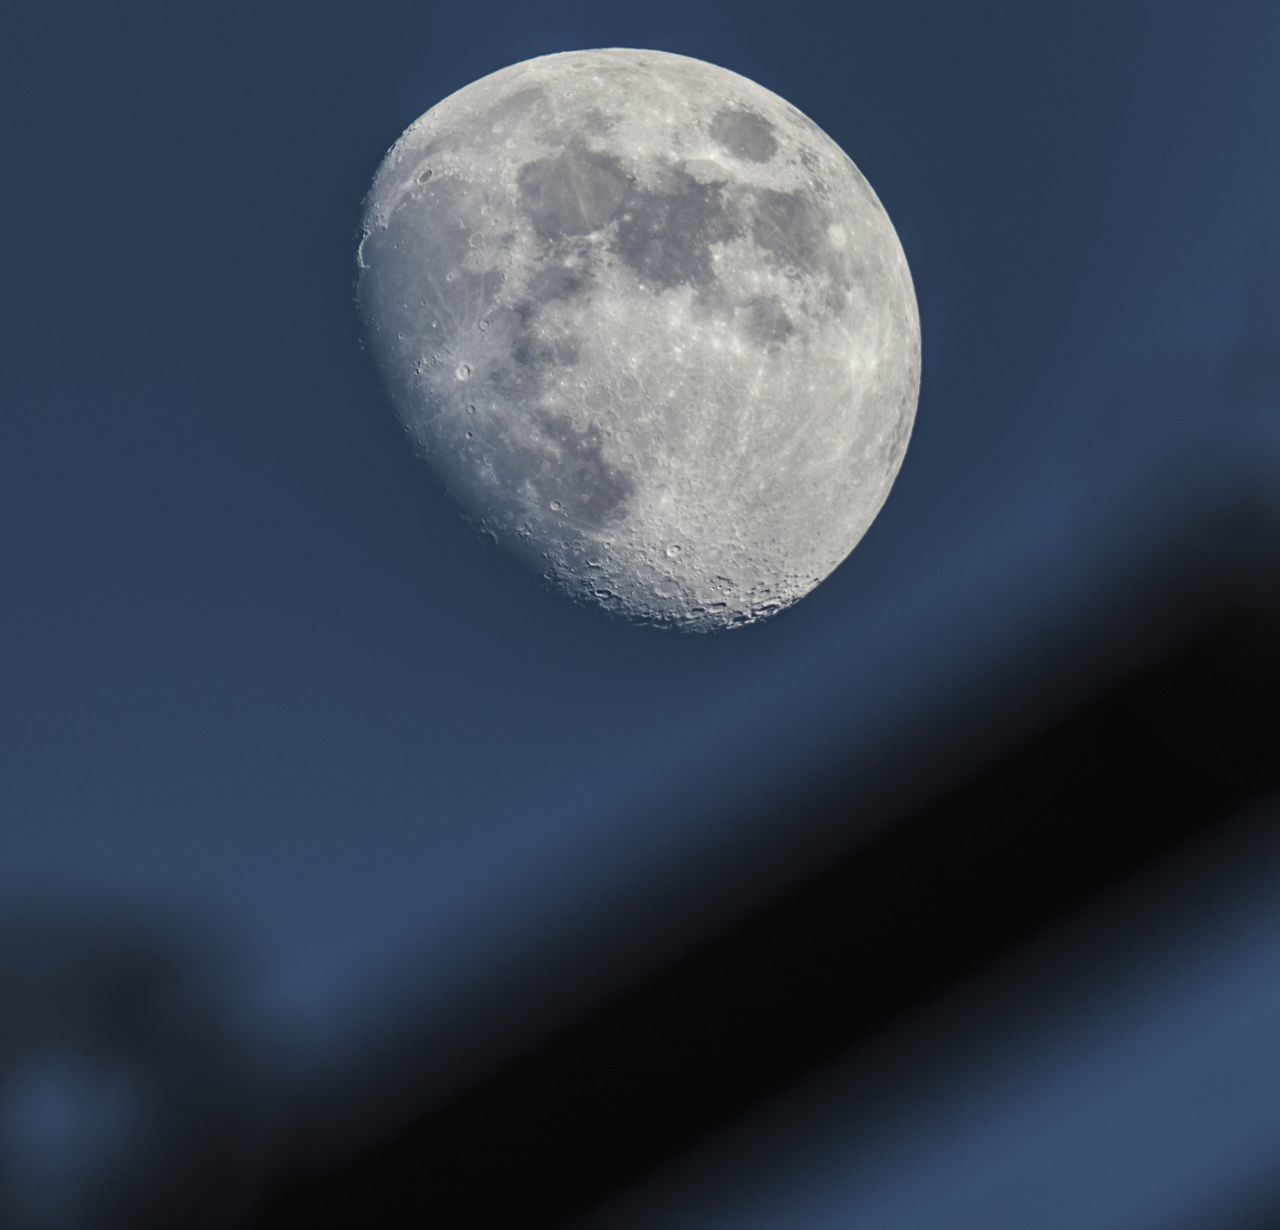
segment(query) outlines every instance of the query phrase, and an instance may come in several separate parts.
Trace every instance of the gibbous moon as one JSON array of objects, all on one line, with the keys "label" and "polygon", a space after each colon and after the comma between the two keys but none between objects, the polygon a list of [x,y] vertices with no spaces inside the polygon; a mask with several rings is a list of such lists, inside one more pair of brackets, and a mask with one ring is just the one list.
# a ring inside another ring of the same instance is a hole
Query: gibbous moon
[{"label": "gibbous moon", "polygon": [[701,61],[659,52],[617,49],[556,54],[509,66],[452,94],[411,125],[385,157],[366,200],[357,289],[370,349],[397,413],[430,467],[484,532],[514,551],[567,594],[645,623],[708,631],[753,622],[791,605],[827,577],[855,547],[881,508],[903,459],[915,414],[920,376],[919,320],[910,274],[894,229],[871,187],[843,151],[795,107],[737,74]]}]

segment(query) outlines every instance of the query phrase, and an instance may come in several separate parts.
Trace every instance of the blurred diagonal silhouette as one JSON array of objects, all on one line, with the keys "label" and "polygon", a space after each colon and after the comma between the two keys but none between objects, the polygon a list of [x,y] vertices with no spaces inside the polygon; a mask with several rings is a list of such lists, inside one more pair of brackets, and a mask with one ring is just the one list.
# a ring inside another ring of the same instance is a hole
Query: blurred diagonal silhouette
[{"label": "blurred diagonal silhouette", "polygon": [[[453,1226],[556,1225],[644,1174],[816,1065],[873,1038],[902,1014],[1013,944],[1024,943],[1061,912],[1215,826],[1280,779],[1273,699],[1280,694],[1280,606],[1268,575],[1260,586],[1224,590],[1179,645],[1152,664],[1124,673],[1047,731],[972,773],[928,805],[889,816],[879,835],[686,955],[442,1104],[425,1105],[419,1116],[321,1172],[308,1172],[305,1161],[275,1196],[263,1225],[344,1226],[372,1216],[384,1227],[436,1221]],[[855,827],[867,814],[859,780],[842,780],[837,766],[829,783],[800,783],[765,805],[778,825]],[[517,1018],[526,1004],[517,996],[503,1008]],[[400,1088],[413,1088],[413,1071],[400,1071]],[[548,970],[545,993],[555,994],[556,972]]]}]

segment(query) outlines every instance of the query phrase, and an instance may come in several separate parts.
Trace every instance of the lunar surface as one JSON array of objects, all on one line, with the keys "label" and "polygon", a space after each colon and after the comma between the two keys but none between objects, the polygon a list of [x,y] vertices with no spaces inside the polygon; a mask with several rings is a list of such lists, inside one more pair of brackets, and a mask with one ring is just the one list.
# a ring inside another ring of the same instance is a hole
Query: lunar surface
[{"label": "lunar surface", "polygon": [[417,120],[386,155],[367,198],[358,261],[358,298],[372,355],[406,432],[472,520],[569,595],[643,622],[706,631],[749,623],[786,608],[826,578],[854,548],[877,514],[901,465],[915,414],[920,372],[919,320],[909,271],[893,226],[867,182],[843,151],[795,107],[745,78],[702,61],[664,53],[622,49],[561,53],[513,65],[460,89]]}]

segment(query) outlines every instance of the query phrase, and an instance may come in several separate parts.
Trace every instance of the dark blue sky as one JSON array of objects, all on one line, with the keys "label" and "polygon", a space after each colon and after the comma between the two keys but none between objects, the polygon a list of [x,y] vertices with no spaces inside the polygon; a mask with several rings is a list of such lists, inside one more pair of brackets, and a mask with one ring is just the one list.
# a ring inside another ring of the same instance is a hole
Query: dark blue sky
[{"label": "dark blue sky", "polygon": [[[1250,390],[1251,354],[1275,351],[1280,185],[1274,146],[1280,18],[1269,5],[905,3],[869,4],[212,5],[26,5],[4,20],[6,166],[0,270],[4,397],[0,426],[0,898],[177,911],[253,956],[246,976],[281,1032],[319,1038],[377,1004],[363,993],[406,966],[439,995],[534,932],[587,921],[619,893],[659,895],[666,879],[734,856],[723,806],[847,736],[869,757],[872,733],[952,692],[1012,670],[1060,623],[1099,612],[1202,485],[1259,486],[1279,455],[1273,402]],[[750,77],[796,104],[847,149],[889,209],[916,279],[924,339],[924,388],[913,443],[889,504],[853,558],[796,609],[762,626],[707,639],[634,629],[569,605],[470,534],[412,457],[361,353],[351,285],[360,200],[384,151],[411,120],[467,81],[537,53],[609,45],[659,48],[705,58]]]}]

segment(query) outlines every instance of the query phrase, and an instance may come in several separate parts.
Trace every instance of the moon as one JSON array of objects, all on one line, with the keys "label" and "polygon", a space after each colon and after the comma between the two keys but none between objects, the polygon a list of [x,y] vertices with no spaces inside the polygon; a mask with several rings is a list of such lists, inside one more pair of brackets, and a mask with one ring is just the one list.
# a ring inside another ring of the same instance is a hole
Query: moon
[{"label": "moon", "polygon": [[920,387],[920,329],[913,284],[898,237],[870,185],[839,146],[794,106],[740,75],[694,58],[645,50],[611,49],[555,54],[519,63],[477,80],[437,104],[409,127],[385,156],[365,201],[356,290],[369,351],[413,446],[481,531],[528,562],[555,588],[641,623],[706,631],[753,623],[786,608],[822,582],[853,550],[882,507],[906,453]]}]

